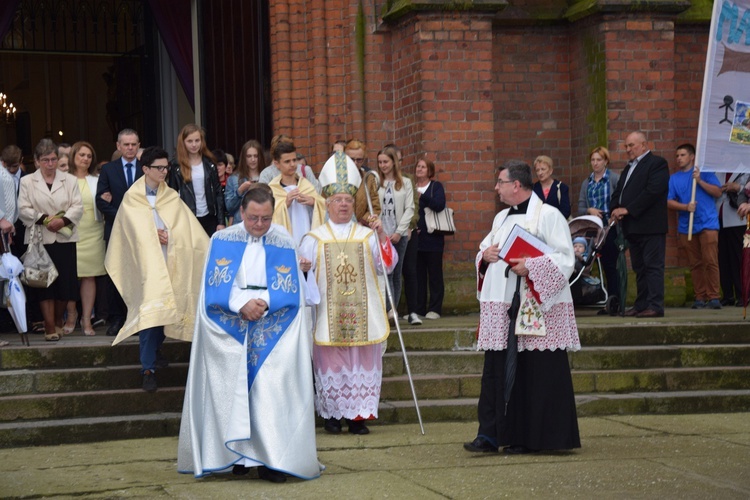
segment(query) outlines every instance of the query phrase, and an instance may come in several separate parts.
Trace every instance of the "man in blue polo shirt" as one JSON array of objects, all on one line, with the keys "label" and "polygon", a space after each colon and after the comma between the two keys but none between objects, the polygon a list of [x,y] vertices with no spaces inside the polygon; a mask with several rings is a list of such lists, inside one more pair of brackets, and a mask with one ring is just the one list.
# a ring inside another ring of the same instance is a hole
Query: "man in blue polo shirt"
[{"label": "man in blue polo shirt", "polygon": [[[680,170],[671,175],[669,182],[668,203],[669,209],[678,211],[678,232],[681,245],[687,252],[694,290],[695,301],[692,308],[697,309],[703,308],[720,309],[719,295],[718,238],[719,225],[715,199],[721,196],[721,185],[714,173],[703,173],[694,165],[695,157],[695,147],[690,144],[682,144],[676,148],[676,162]],[[690,211],[694,213],[692,238],[689,242],[687,237]],[[691,203],[692,179],[697,181],[695,201]]]}]

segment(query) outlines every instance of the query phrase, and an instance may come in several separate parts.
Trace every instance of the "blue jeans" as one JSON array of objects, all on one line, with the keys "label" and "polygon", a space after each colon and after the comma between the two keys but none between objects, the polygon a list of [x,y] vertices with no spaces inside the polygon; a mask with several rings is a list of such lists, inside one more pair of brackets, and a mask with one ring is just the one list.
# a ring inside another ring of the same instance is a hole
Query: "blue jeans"
[{"label": "blue jeans", "polygon": [[157,353],[165,339],[164,330],[163,326],[159,326],[146,329],[139,332],[140,356],[140,361],[142,365],[142,374],[149,369],[153,374],[155,371],[155,364]]},{"label": "blue jeans", "polygon": [[[404,256],[408,242],[408,238],[402,237],[394,246],[398,255],[398,261],[392,273],[388,274],[388,280],[390,288],[393,292],[393,300],[397,308],[401,296],[402,278],[402,271]],[[389,300],[386,301],[386,310],[389,311],[391,309]]]}]

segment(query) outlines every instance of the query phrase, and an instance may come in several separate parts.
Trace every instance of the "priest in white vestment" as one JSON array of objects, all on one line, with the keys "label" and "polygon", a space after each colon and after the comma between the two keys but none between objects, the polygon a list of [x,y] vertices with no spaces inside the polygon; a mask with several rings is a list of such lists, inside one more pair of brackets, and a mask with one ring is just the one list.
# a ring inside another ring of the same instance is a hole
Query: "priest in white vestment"
[{"label": "priest in white vestment", "polygon": [[320,298],[314,329],[313,361],[316,393],[316,410],[325,420],[325,431],[332,433],[342,432],[341,419],[347,420],[349,433],[360,435],[370,433],[365,421],[377,418],[382,378],[382,359],[384,344],[390,332],[382,290],[377,276],[393,271],[398,257],[378,218],[372,217],[369,229],[354,221],[354,196],[361,181],[360,175],[353,161],[343,153],[336,153],[326,163],[319,176],[330,220],[310,233],[302,240],[299,252],[304,259],[311,261],[311,266],[316,275]]},{"label": "priest in white vestment", "polygon": [[250,468],[257,467],[259,477],[272,482],[285,482],[287,474],[306,480],[320,476],[320,465],[317,459],[315,434],[311,353],[312,338],[305,326],[304,280],[298,264],[294,241],[284,228],[272,223],[274,198],[268,185],[256,184],[244,195],[241,209],[242,223],[217,232],[212,236],[200,297],[184,403],[178,450],[178,471],[200,477],[213,472],[231,471],[238,475],[248,474]]},{"label": "priest in white vestment", "polygon": [[[567,450],[580,447],[576,410],[567,352],[580,350],[580,343],[568,280],[574,269],[575,259],[568,225],[558,210],[544,203],[534,194],[530,166],[512,159],[500,168],[495,189],[501,201],[510,206],[495,217],[490,234],[482,241],[476,258],[480,319],[477,348],[486,352],[478,407],[479,427],[475,441],[463,445],[470,452],[497,452],[502,445],[508,454],[530,453],[541,450]],[[514,225],[518,225],[544,242],[550,249],[548,253],[534,258],[510,258],[508,263],[500,259],[499,253]],[[518,353],[514,384],[506,407],[504,385],[510,319],[508,313],[518,279],[520,279],[520,310],[514,323]]]}]

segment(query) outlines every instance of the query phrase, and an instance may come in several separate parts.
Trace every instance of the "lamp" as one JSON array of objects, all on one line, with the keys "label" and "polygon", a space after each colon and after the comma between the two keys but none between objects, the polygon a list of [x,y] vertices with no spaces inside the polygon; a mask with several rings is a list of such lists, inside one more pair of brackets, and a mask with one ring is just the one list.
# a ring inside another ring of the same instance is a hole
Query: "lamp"
[{"label": "lamp", "polygon": [[8,96],[0,91],[0,119],[9,124],[15,122],[17,109],[13,103],[8,101]]}]

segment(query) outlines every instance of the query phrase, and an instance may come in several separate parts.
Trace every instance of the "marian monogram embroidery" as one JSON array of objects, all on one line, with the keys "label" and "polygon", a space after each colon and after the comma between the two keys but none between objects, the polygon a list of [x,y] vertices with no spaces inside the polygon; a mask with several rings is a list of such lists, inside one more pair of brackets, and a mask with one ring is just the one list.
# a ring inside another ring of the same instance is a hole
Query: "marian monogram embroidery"
[{"label": "marian monogram embroidery", "polygon": [[210,273],[208,280],[208,285],[212,287],[219,287],[221,284],[232,283],[232,273],[229,269],[229,265],[232,261],[225,258],[215,259],[216,265],[212,273]]},{"label": "marian monogram embroidery", "polygon": [[278,266],[275,268],[277,272],[276,276],[271,286],[272,290],[280,290],[285,293],[296,293],[298,288],[297,284],[290,273],[291,268],[286,266]]}]

